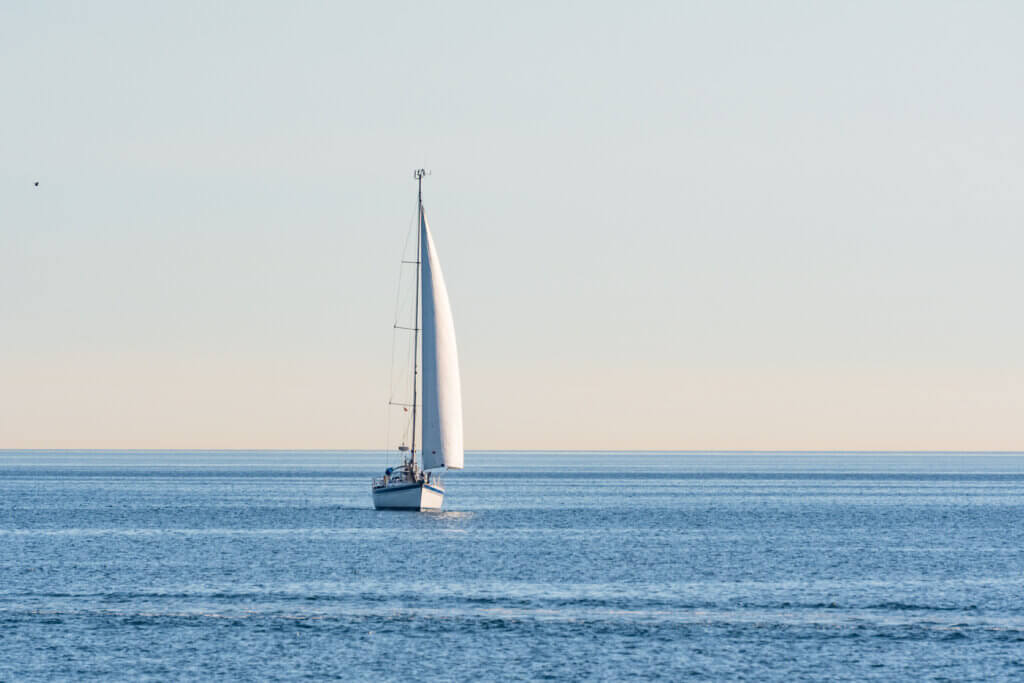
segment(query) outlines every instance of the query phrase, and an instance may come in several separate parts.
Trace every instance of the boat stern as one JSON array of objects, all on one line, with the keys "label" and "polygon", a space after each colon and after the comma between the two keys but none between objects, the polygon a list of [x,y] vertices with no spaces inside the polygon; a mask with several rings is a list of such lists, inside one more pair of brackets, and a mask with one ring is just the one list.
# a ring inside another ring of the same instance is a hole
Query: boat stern
[{"label": "boat stern", "polygon": [[410,484],[403,484],[395,486],[372,487],[372,496],[375,509],[388,509],[422,511],[441,509],[444,497],[444,490],[439,484],[419,482]]}]

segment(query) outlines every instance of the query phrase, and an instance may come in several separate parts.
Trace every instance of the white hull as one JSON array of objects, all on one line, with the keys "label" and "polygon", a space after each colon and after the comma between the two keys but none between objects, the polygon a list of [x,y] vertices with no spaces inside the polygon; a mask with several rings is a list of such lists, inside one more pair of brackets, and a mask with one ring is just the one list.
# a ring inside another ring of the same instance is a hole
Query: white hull
[{"label": "white hull", "polygon": [[429,510],[436,510],[441,509],[444,496],[444,489],[433,484],[415,483],[372,489],[373,504],[376,509]]}]

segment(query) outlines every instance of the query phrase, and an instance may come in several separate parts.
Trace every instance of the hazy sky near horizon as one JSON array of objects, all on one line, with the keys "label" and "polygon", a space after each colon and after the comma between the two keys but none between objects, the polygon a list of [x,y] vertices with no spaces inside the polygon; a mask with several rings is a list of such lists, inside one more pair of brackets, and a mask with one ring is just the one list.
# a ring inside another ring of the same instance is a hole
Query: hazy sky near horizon
[{"label": "hazy sky near horizon", "polygon": [[0,9],[0,448],[383,448],[398,259],[415,209],[414,167],[430,167],[424,198],[451,294],[460,346],[467,448],[1024,450],[1024,40],[1024,5],[1015,2],[273,3],[7,2]]}]

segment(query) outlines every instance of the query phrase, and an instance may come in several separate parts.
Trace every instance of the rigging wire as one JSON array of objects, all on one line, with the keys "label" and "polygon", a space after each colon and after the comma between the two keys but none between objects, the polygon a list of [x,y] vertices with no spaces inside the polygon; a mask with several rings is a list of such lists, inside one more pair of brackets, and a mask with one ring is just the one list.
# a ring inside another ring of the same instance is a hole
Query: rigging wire
[{"label": "rigging wire", "polygon": [[[399,330],[399,318],[402,312],[402,291],[404,267],[407,263],[406,257],[409,250],[409,245],[413,235],[417,233],[416,228],[419,207],[418,203],[413,217],[409,218],[409,223],[402,251],[402,257],[399,265],[394,307],[393,326],[391,337],[391,362],[389,384],[389,398],[385,406],[386,416],[386,430],[384,454],[387,467],[391,450],[391,427],[393,408],[396,396],[396,341]],[[403,420],[406,424],[401,434],[401,443],[408,441],[410,420]],[[413,327],[417,324],[414,320]],[[404,374],[401,379],[405,379]]]}]

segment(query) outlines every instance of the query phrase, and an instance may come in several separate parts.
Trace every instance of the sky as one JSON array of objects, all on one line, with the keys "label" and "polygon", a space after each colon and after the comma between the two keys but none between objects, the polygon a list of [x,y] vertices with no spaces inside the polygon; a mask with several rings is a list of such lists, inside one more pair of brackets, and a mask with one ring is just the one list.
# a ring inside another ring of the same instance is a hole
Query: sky
[{"label": "sky", "polygon": [[1024,40],[1024,5],[1014,2],[456,2],[182,2],[4,2],[0,15],[0,448],[385,448],[394,309],[403,244],[415,214],[414,168],[429,168],[424,200],[451,296],[459,342],[467,449],[866,450],[1024,450]]}]

